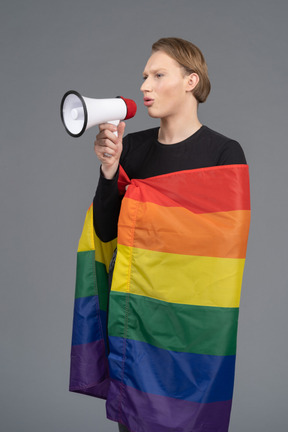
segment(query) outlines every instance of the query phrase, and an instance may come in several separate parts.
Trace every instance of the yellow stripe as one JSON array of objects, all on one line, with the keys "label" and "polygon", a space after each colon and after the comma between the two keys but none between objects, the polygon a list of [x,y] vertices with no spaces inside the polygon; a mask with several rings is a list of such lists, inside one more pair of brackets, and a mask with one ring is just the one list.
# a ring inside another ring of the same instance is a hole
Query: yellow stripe
[{"label": "yellow stripe", "polygon": [[81,236],[79,241],[78,248],[78,252],[88,251],[96,249],[95,248],[94,236],[93,221],[93,206],[91,205],[88,210],[86,214],[85,220]]},{"label": "yellow stripe", "polygon": [[80,238],[78,248],[78,252],[88,251],[95,250],[95,260],[105,265],[108,273],[109,268],[109,264],[117,244],[117,239],[104,243],[97,237],[94,230],[93,219],[93,205],[91,205],[87,212],[81,237]]},{"label": "yellow stripe", "polygon": [[239,307],[241,288],[245,259],[241,259],[180,255],[146,250],[119,245],[112,287],[112,291],[127,292],[153,298],[163,301],[175,303],[206,306],[225,307]]}]

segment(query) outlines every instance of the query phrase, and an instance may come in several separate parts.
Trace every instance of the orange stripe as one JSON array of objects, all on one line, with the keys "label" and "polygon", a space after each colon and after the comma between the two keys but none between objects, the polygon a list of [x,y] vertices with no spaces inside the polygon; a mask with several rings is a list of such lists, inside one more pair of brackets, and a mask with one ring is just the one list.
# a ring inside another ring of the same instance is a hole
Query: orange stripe
[{"label": "orange stripe", "polygon": [[[162,207],[156,204],[147,202],[139,202],[125,197],[122,203],[122,209],[119,221],[118,243],[127,246],[162,252],[190,255],[231,258],[245,258],[250,218],[250,210],[240,210],[223,212],[195,214],[186,209],[178,207]],[[137,212],[137,216],[134,236],[130,235],[133,229],[129,215],[134,214]]]}]

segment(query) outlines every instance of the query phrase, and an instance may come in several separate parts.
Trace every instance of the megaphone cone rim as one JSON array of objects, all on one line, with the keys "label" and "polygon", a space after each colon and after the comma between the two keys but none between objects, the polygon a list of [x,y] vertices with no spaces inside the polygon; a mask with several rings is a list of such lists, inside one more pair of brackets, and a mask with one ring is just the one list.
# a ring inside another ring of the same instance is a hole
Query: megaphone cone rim
[{"label": "megaphone cone rim", "polygon": [[[71,90],[66,92],[62,98],[60,108],[60,113],[62,122],[68,134],[73,137],[80,137],[85,132],[87,124],[88,118],[88,114],[86,105],[84,99],[80,93],[74,90]],[[76,134],[74,134],[67,128],[64,120],[63,111],[63,107],[66,97],[71,94],[73,94],[77,96],[81,101],[83,105],[84,115],[84,123],[82,128],[80,132]]]}]

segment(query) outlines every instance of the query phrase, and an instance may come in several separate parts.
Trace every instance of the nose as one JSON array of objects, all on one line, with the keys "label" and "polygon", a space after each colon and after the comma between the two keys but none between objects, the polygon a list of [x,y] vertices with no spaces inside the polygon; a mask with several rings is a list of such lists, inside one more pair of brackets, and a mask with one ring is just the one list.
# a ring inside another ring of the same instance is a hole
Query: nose
[{"label": "nose", "polygon": [[148,92],[151,91],[151,87],[150,82],[148,76],[144,81],[140,88],[140,91],[144,92]]}]

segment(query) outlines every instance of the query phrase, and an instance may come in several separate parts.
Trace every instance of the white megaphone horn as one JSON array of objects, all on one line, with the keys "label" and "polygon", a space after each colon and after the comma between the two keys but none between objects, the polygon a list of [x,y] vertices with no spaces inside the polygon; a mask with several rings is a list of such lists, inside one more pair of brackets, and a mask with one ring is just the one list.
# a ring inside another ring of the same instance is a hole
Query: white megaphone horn
[{"label": "white megaphone horn", "polygon": [[67,132],[74,137],[79,137],[89,128],[96,125],[109,122],[117,126],[121,120],[132,118],[136,114],[137,106],[133,100],[120,97],[105,99],[96,99],[83,97],[76,91],[73,90],[66,92],[62,99],[60,111],[62,121]]}]

